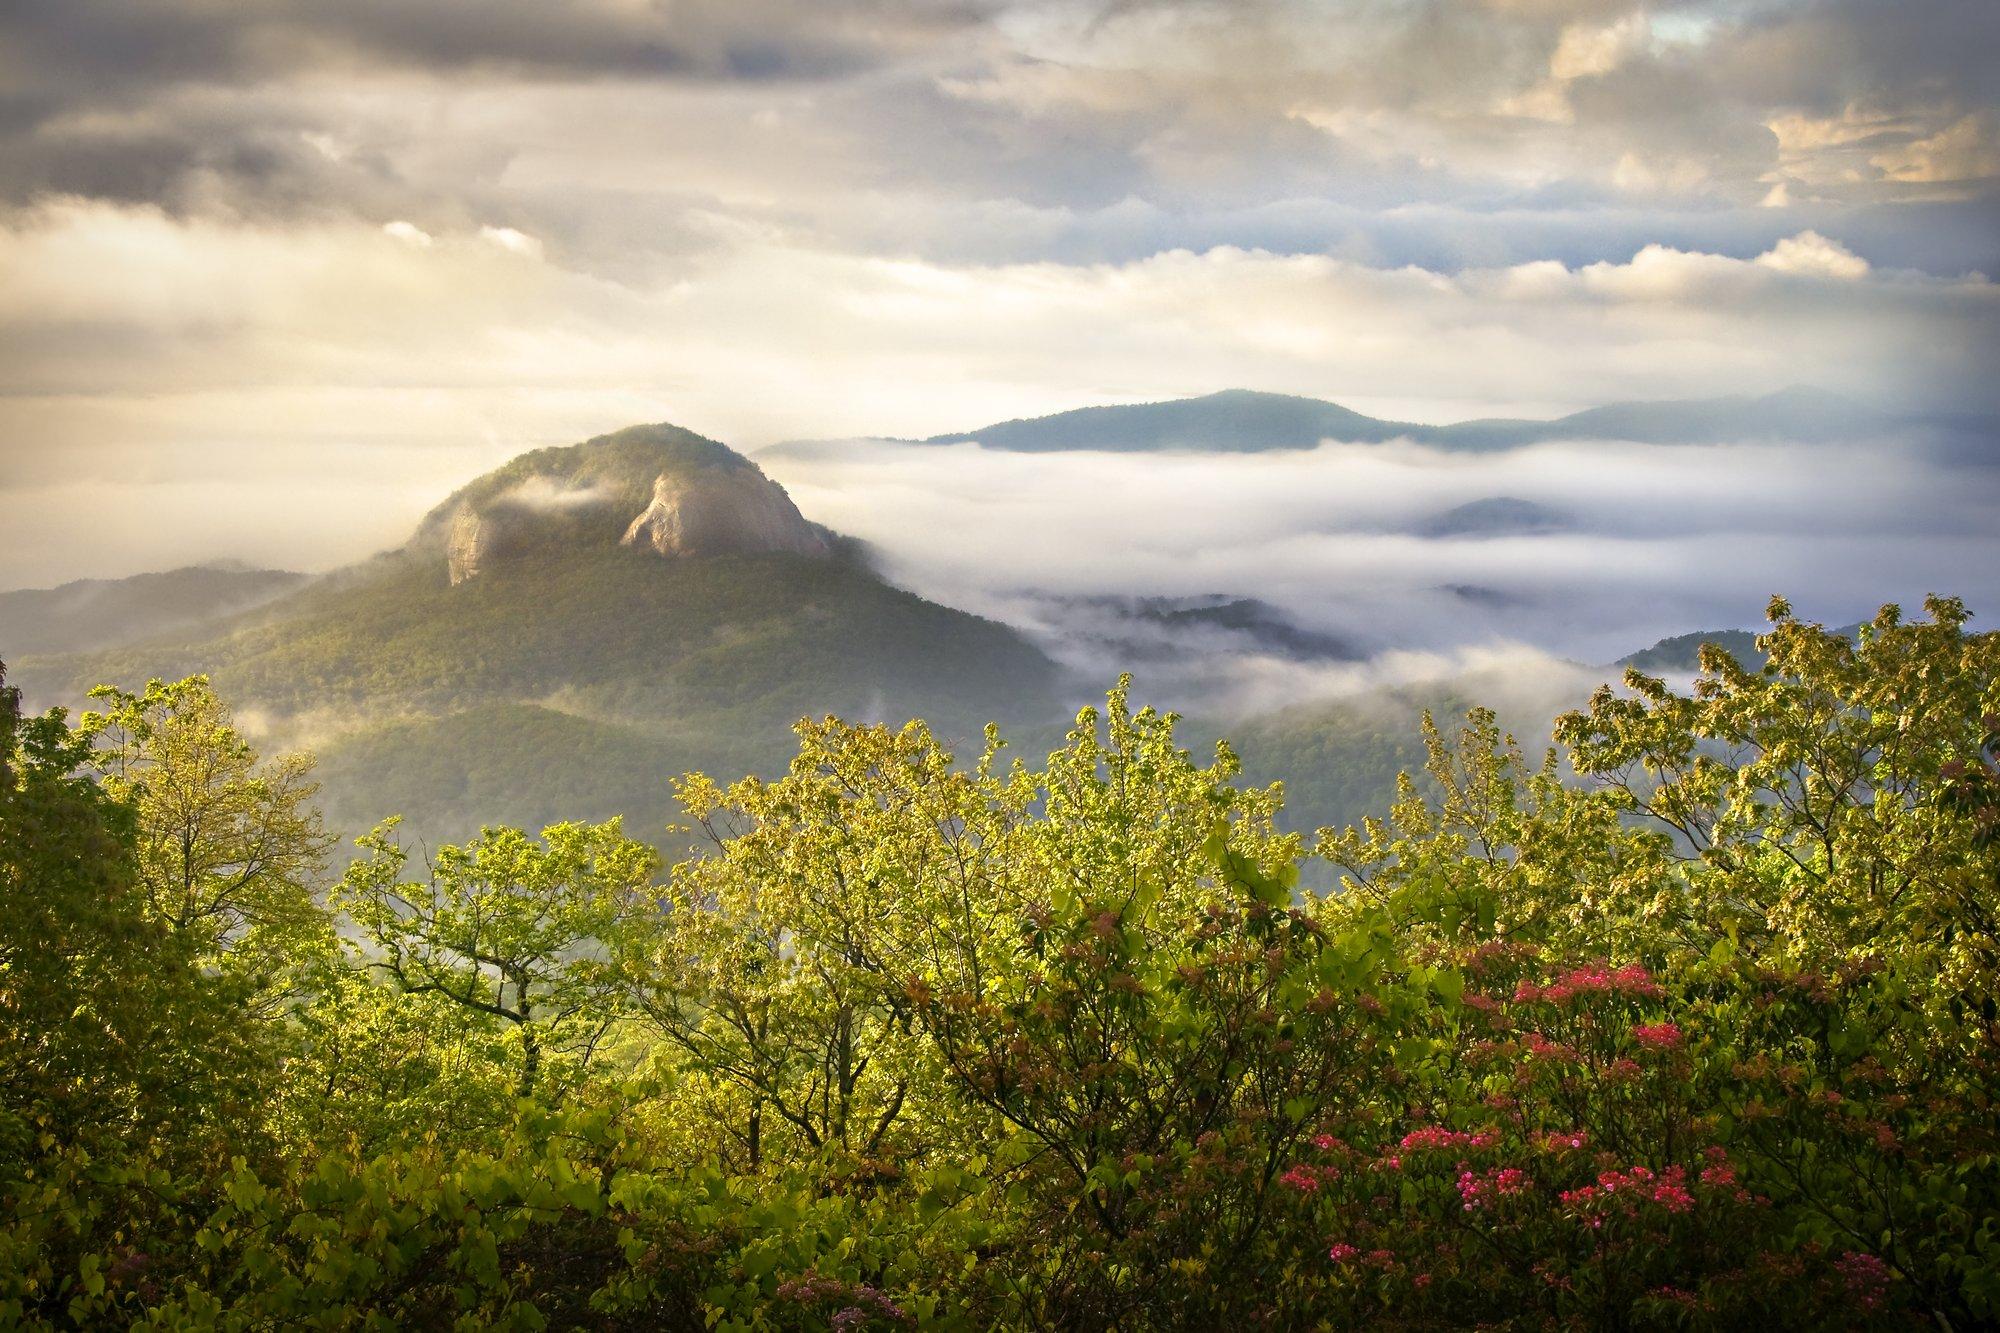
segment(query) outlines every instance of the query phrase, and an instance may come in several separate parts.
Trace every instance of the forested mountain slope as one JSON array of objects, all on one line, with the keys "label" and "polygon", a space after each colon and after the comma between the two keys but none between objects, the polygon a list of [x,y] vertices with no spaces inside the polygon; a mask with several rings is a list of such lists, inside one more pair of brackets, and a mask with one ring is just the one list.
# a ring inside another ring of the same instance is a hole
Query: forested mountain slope
[{"label": "forested mountain slope", "polygon": [[[99,653],[21,657],[15,677],[36,701],[76,703],[93,684],[204,673],[275,748],[305,744],[323,756],[326,804],[341,828],[360,829],[396,807],[422,812],[411,824],[453,835],[482,817],[531,822],[567,811],[660,813],[669,777],[691,766],[732,773],[766,769],[793,748],[789,728],[799,717],[930,718],[945,732],[975,735],[988,720],[1044,719],[1057,713],[1056,666],[1016,631],[892,587],[850,545],[805,520],[777,485],[724,445],[659,425],[526,455],[461,489],[432,512],[406,547],[329,576],[214,632]],[[455,799],[469,785],[482,802]]]}]

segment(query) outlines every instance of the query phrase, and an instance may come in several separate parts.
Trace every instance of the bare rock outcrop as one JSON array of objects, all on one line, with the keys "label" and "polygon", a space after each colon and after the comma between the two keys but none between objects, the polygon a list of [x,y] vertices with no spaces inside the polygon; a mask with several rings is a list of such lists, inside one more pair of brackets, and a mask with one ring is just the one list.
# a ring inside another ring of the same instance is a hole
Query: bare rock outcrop
[{"label": "bare rock outcrop", "polygon": [[623,545],[648,548],[663,556],[676,557],[755,553],[780,553],[824,557],[830,548],[822,532],[804,518],[785,491],[752,465],[730,470],[709,470],[686,475],[663,473],[654,479],[651,502],[631,521],[622,538]]},{"label": "bare rock outcrop", "polygon": [[452,520],[446,536],[446,556],[450,583],[455,586],[479,573],[488,544],[486,526],[480,515],[468,505],[458,510]]}]

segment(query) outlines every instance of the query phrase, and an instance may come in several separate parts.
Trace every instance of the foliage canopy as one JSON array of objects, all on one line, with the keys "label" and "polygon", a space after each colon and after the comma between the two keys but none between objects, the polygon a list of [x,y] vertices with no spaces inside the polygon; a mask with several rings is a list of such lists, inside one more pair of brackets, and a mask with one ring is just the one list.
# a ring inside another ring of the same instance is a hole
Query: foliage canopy
[{"label": "foliage canopy", "polygon": [[[996,730],[962,763],[926,728],[807,721],[783,776],[676,788],[701,847],[668,866],[614,823],[493,829],[415,861],[384,825],[320,910],[307,888],[320,846],[303,761],[257,762],[201,681],[117,695],[79,724],[0,711],[0,1316],[34,1326],[948,1328],[1989,1326],[2000,1319],[2000,1026],[1991,991],[2000,952],[2000,638],[1969,632],[1963,606],[1934,598],[1915,622],[1889,606],[1853,637],[1799,621],[1777,601],[1755,666],[1713,649],[1687,694],[1636,670],[1557,722],[1554,747],[1533,759],[1477,707],[1453,733],[1424,722],[1425,766],[1384,815],[1304,841],[1280,830],[1281,789],[1244,786],[1228,745],[1199,760],[1121,684],[1038,765],[1010,758]],[[200,855],[161,835],[187,825],[175,775],[199,775]]]}]

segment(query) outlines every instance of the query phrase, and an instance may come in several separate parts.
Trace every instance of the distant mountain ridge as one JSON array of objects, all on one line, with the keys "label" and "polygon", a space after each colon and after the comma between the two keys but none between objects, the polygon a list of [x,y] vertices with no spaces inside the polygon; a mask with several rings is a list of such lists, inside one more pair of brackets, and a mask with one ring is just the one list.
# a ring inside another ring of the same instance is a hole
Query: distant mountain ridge
[{"label": "distant mountain ridge", "polygon": [[1572,526],[1571,515],[1539,503],[1513,496],[1494,496],[1464,503],[1430,517],[1416,526],[1417,535],[1441,539],[1536,535],[1562,531]]},{"label": "distant mountain ridge", "polygon": [[[1379,419],[1321,399],[1235,388],[1192,398],[1138,404],[1093,406],[902,442],[935,445],[974,443],[989,449],[1028,453],[1073,451],[1246,453],[1311,449],[1328,440],[1377,443],[1398,439],[1465,451],[1503,450],[1546,441],[1589,439],[1668,444],[1702,444],[1757,440],[1800,442],[1854,438],[1873,431],[1915,423],[1914,419],[1894,417],[1824,390],[1798,386],[1767,395],[1613,403],[1548,420],[1494,418],[1439,425]],[[775,445],[760,453],[814,455],[836,442],[804,439]]]},{"label": "distant mountain ridge", "polygon": [[1378,442],[1426,429],[1415,424],[1378,420],[1331,402],[1304,397],[1237,389],[1181,400],[1121,406],[1087,407],[1046,416],[998,423],[971,431],[932,436],[921,442],[931,444],[978,443],[987,447],[1020,452],[1042,452],[1081,448],[1117,452],[1187,449],[1241,452],[1312,447],[1327,437]]},{"label": "distant mountain ridge", "polygon": [[0,658],[106,649],[199,627],[272,602],[306,583],[310,576],[286,571],[240,567],[217,563],[114,579],[80,579],[52,588],[0,592]]}]

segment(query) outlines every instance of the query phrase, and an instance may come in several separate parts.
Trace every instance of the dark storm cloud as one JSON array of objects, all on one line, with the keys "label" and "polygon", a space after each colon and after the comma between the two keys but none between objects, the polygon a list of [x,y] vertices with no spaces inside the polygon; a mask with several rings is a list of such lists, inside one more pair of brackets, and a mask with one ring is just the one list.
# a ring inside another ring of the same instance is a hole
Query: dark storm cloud
[{"label": "dark storm cloud", "polygon": [[671,5],[607,0],[247,0],[223,5],[199,0],[68,0],[58,5],[22,0],[0,11],[7,28],[15,73],[41,71],[51,86],[66,86],[77,100],[121,101],[163,84],[246,83],[303,71],[391,66],[437,71],[496,70],[545,76],[663,75],[741,78],[822,77],[864,68],[904,40],[949,31],[977,18],[981,6],[967,2],[795,5],[776,0],[706,0]]},{"label": "dark storm cloud", "polygon": [[757,85],[848,79],[976,23],[980,8],[969,0],[914,0],[804,7],[779,0],[706,0],[702,3],[523,0],[251,0],[227,5],[190,0],[71,0],[54,5],[29,1],[0,7],[0,65],[8,90],[0,105],[0,198],[19,204],[50,192],[165,204],[180,210],[210,206],[279,213],[448,194],[477,181],[447,180],[398,189],[387,161],[362,157],[332,164],[299,136],[342,128],[299,89],[400,78],[417,95],[474,83],[629,81]]}]

